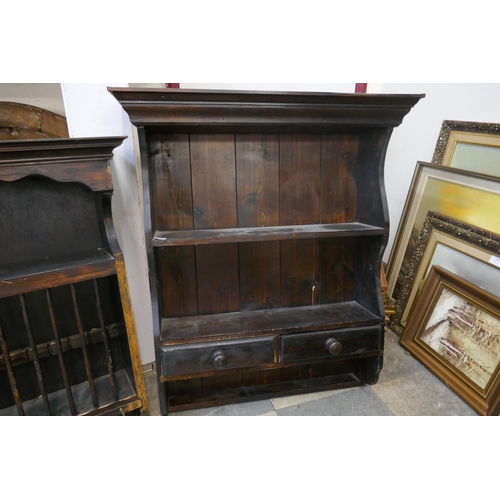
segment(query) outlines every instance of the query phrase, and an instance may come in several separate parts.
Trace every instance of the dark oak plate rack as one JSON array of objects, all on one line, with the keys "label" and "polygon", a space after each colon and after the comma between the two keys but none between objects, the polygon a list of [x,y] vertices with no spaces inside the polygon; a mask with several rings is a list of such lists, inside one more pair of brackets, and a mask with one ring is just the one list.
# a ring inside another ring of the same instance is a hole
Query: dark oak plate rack
[{"label": "dark oak plate rack", "polygon": [[148,406],[122,254],[114,232],[111,210],[112,184],[109,164],[115,148],[123,142],[123,137],[104,138],[54,139],[0,141],[0,333],[0,415],[46,416],[51,415],[121,415],[126,413],[146,411]]},{"label": "dark oak plate rack", "polygon": [[162,414],[179,410],[296,393],[376,383],[383,363],[384,307],[380,291],[380,266],[388,235],[388,216],[383,180],[385,152],[393,129],[423,96],[266,92],[195,91],[179,89],[110,89],[137,128],[143,177],[146,238],[151,285],[159,399]]}]

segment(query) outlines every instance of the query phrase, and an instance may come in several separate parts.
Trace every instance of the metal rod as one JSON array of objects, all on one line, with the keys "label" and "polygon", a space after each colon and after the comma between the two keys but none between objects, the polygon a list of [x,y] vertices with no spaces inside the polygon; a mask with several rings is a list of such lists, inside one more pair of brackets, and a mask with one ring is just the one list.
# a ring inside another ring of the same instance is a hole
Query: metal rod
[{"label": "metal rod", "polygon": [[98,287],[97,281],[95,278],[93,281],[96,300],[96,305],[99,318],[100,326],[101,330],[103,334],[103,340],[107,358],[107,361],[113,395],[116,401],[119,401],[118,389],[117,387],[115,375],[113,371],[113,362],[109,345],[108,338],[108,334],[105,325],[101,302]]},{"label": "metal rod", "polygon": [[99,406],[95,384],[91,369],[91,366],[87,346],[85,340],[85,334],[82,323],[77,301],[75,285],[72,282],[70,285],[73,303],[74,310],[78,328],[82,344],[82,349],[88,381],[90,386],[93,403],[95,408],[98,408]]},{"label": "metal rod", "polygon": [[72,392],[68,374],[65,362],[63,353],[63,349],[60,338],[59,333],[56,322],[55,317],[52,301],[49,290],[47,288],[45,291],[52,328],[56,345],[59,362],[63,378],[68,401],[72,415],[76,415],[77,412]]},{"label": "metal rod", "polygon": [[25,326],[29,341],[30,345],[38,383],[41,393],[45,408],[49,416],[52,414],[51,411],[50,404],[42,374],[40,362],[28,314],[25,299],[23,294],[19,295],[20,299]]},{"label": "metal rod", "polygon": [[10,359],[9,351],[4,337],[2,328],[0,323],[0,343],[2,352],[4,357],[6,369],[7,371],[11,389],[14,397],[19,417],[25,415],[20,395],[18,390],[17,385],[13,371],[13,368]]}]

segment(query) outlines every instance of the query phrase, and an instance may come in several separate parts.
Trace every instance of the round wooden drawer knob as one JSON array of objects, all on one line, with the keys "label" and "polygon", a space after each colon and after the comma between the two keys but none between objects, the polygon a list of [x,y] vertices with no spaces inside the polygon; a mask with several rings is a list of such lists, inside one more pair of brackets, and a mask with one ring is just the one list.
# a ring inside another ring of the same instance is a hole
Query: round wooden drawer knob
[{"label": "round wooden drawer knob", "polygon": [[227,357],[227,356],[224,351],[220,350],[213,352],[212,357],[215,368],[224,368],[226,367],[228,362]]},{"label": "round wooden drawer knob", "polygon": [[330,338],[326,340],[325,345],[328,351],[331,355],[335,355],[339,354],[342,350],[342,344],[339,342],[334,338]]}]

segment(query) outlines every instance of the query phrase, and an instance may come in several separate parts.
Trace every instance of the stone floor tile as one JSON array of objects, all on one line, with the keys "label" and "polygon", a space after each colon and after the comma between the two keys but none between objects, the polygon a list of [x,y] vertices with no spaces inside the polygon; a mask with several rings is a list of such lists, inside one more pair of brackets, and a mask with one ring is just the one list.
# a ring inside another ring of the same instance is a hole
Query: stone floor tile
[{"label": "stone floor tile", "polygon": [[304,394],[291,396],[287,396],[276,398],[271,399],[272,404],[276,410],[285,408],[291,406],[296,406],[307,402],[332,396],[352,389],[339,389],[337,390],[323,391]]},{"label": "stone floor tile", "polygon": [[477,416],[478,414],[456,394],[428,370],[424,370],[410,376],[372,386],[373,390],[394,414],[398,416]]},{"label": "stone floor tile", "polygon": [[426,370],[424,366],[399,345],[399,337],[390,330],[385,333],[384,359],[383,366],[379,379],[379,383],[383,383],[405,377]]},{"label": "stone floor tile", "polygon": [[326,398],[322,398],[277,410],[278,416],[392,416],[393,414],[381,399],[374,393],[370,387],[361,387],[348,390],[338,393]]},{"label": "stone floor tile", "polygon": [[243,403],[207,408],[203,408],[169,413],[169,416],[258,416],[274,412],[275,409],[269,400],[261,400],[263,401],[258,401]]}]

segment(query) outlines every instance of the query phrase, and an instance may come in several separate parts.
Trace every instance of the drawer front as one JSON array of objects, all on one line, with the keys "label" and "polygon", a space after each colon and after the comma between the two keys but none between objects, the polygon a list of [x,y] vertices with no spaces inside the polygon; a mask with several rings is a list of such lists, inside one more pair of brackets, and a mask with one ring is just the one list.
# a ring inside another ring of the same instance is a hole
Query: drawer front
[{"label": "drawer front", "polygon": [[382,325],[374,325],[374,326],[298,334],[284,335],[281,338],[281,362],[287,362],[361,354],[382,350]]},{"label": "drawer front", "polygon": [[182,375],[192,375],[223,370],[227,370],[274,363],[274,337],[269,336],[250,339],[192,344],[162,347],[162,378],[170,378]]}]

